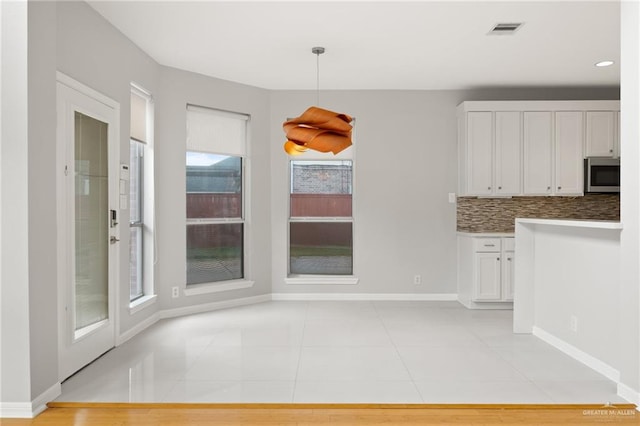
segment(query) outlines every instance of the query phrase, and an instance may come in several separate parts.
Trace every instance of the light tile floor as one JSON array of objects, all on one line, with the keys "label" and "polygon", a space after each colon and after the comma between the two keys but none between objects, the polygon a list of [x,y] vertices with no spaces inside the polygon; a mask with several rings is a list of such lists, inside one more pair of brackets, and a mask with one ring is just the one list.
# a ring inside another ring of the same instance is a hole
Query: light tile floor
[{"label": "light tile floor", "polygon": [[340,402],[363,403],[586,403],[627,402],[616,395],[616,384],[531,335],[515,335],[511,332],[513,311],[468,310],[455,302],[291,302],[277,301],[160,321],[128,342],[114,349],[63,383],[60,401],[143,402]]}]

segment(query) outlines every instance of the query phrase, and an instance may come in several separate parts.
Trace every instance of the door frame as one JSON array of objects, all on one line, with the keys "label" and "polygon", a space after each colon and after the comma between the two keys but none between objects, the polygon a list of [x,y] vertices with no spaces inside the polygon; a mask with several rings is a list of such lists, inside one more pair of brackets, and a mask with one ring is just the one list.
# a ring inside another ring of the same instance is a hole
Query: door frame
[{"label": "door frame", "polygon": [[[67,313],[64,307],[69,299],[71,292],[68,283],[68,263],[73,254],[69,250],[71,242],[67,224],[70,211],[69,200],[67,196],[67,179],[65,167],[67,163],[68,132],[65,126],[60,125],[60,120],[66,120],[67,112],[57,92],[57,111],[56,154],[56,178],[57,248],[57,286],[58,334],[58,377],[61,382],[74,373],[68,371],[65,355],[71,342],[79,342],[94,333],[91,331],[77,338],[69,335]],[[56,92],[60,85],[73,90],[113,110],[113,122],[109,124],[108,166],[109,178],[108,188],[109,209],[115,209],[118,213],[117,221],[121,221],[120,215],[118,187],[120,154],[120,104],[114,100],[66,75],[57,71]],[[109,245],[108,284],[108,321],[113,321],[113,334],[110,338],[116,347],[119,325],[120,259],[121,249],[120,244]],[[121,226],[117,224],[108,234],[119,239]],[[66,117],[61,118],[62,113]]]}]

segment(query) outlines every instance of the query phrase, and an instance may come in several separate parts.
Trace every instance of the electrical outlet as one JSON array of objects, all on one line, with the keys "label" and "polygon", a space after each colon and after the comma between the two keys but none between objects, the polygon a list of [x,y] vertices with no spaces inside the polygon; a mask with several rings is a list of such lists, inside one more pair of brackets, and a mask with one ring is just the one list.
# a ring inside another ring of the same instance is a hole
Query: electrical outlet
[{"label": "electrical outlet", "polygon": [[179,287],[177,286],[173,287],[172,288],[172,298],[178,298],[179,296]]},{"label": "electrical outlet", "polygon": [[421,276],[422,275],[415,275],[414,278],[414,284],[416,285],[420,285],[422,283]]},{"label": "electrical outlet", "polygon": [[573,332],[577,332],[578,326],[578,320],[576,316],[574,315],[573,314],[570,318],[570,330]]}]

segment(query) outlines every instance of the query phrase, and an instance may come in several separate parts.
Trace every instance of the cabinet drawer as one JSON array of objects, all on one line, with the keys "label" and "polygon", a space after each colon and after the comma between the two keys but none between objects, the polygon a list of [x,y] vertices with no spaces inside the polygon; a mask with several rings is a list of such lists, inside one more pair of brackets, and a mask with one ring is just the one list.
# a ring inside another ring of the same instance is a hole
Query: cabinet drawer
[{"label": "cabinet drawer", "polygon": [[515,238],[504,238],[503,241],[503,249],[506,251],[515,251]]},{"label": "cabinet drawer", "polygon": [[501,238],[474,238],[474,252],[501,252]]}]

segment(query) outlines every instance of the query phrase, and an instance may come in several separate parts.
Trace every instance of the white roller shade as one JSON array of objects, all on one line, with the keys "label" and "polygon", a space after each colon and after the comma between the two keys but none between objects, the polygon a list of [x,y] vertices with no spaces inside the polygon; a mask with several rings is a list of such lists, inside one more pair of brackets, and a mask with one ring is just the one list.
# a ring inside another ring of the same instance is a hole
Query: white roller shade
[{"label": "white roller shade", "polygon": [[246,127],[246,123],[249,117],[246,115],[233,113],[201,107],[191,105],[187,105],[187,150],[241,156],[245,156]]},{"label": "white roller shade", "polygon": [[147,126],[147,98],[142,96],[132,90],[131,95],[131,108],[130,137],[140,142],[146,143],[148,141]]}]

